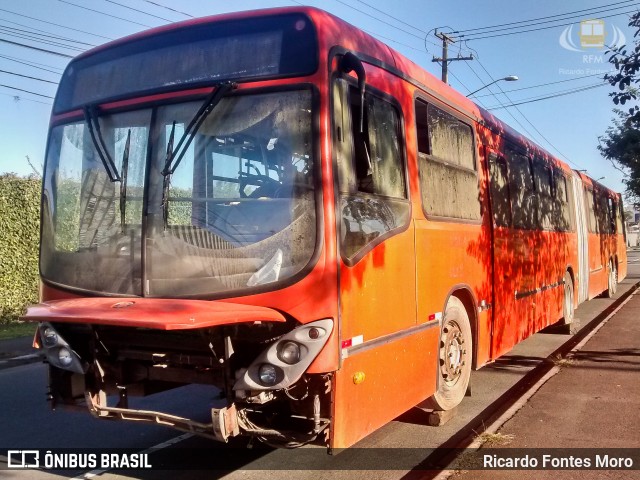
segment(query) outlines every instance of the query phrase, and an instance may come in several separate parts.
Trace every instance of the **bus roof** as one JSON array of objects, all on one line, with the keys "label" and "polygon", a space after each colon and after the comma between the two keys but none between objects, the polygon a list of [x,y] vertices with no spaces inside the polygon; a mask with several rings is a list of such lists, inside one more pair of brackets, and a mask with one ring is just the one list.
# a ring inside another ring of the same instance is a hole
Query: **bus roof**
[{"label": "bus roof", "polygon": [[364,61],[373,61],[389,71],[412,83],[421,89],[435,96],[460,113],[479,122],[501,137],[530,152],[547,159],[567,171],[572,171],[568,165],[528,138],[517,131],[471,100],[392,48],[365,32],[343,20],[323,10],[312,7],[300,6],[263,9],[209,16],[164,25],[115,40],[82,53],[74,60],[84,58],[98,52],[142,38],[193,26],[230,20],[236,20],[295,13],[304,14],[312,20],[317,29],[320,53],[326,58],[333,47],[341,47],[364,56]]}]

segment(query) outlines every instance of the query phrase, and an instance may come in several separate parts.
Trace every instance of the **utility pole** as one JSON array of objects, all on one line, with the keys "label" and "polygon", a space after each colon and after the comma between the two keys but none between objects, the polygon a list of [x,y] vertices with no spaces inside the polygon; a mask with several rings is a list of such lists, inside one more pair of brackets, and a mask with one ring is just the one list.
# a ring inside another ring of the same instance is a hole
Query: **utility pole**
[{"label": "utility pole", "polygon": [[448,84],[448,66],[449,62],[455,61],[466,60],[473,60],[473,54],[467,57],[463,57],[459,55],[454,58],[448,58],[448,47],[449,43],[455,43],[456,40],[451,36],[448,35],[441,32],[436,31],[434,35],[442,41],[442,57],[440,58],[434,56],[432,61],[441,63],[442,70],[442,74],[441,78],[443,82]]}]

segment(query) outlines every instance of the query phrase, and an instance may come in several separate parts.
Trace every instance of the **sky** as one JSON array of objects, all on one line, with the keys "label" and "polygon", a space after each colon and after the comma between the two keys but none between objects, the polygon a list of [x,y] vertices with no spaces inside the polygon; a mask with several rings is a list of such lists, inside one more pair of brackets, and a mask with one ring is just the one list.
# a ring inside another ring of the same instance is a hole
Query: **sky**
[{"label": "sky", "polygon": [[[194,17],[244,10],[305,4],[324,9],[373,35],[438,77],[441,67],[431,59],[441,56],[441,43],[433,34],[444,31],[457,40],[449,48],[449,56],[475,57],[473,61],[453,61],[449,66],[451,86],[466,95],[497,79],[512,75],[519,77],[517,82],[500,81],[478,92],[474,97],[484,108],[498,107],[492,113],[576,169],[582,169],[608,187],[623,192],[622,175],[597,151],[598,139],[611,123],[613,104],[609,95],[613,87],[600,84],[603,73],[611,68],[603,48],[585,46],[591,39],[579,36],[581,20],[600,19],[604,24],[605,43],[609,44],[624,37],[630,42],[634,33],[628,26],[628,13],[640,8],[639,0],[541,0],[534,2],[495,0],[450,0],[446,2],[429,0],[325,0],[238,0],[231,2],[198,0],[0,0],[0,172],[13,172],[23,175],[42,171],[51,105],[61,73],[70,59],[50,52],[74,56],[85,50],[117,38],[153,27]],[[47,52],[21,46],[16,43],[51,51]]]}]

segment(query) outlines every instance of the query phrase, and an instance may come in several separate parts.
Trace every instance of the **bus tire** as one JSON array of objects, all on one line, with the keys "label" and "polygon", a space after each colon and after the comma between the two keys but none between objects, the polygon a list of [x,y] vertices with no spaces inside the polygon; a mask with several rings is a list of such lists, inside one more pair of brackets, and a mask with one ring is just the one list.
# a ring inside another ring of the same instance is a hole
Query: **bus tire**
[{"label": "bus tire", "polygon": [[608,287],[605,293],[605,298],[612,298],[615,294],[617,290],[617,270],[613,261],[614,260],[610,260],[608,266]]},{"label": "bus tire", "polygon": [[463,400],[469,384],[472,359],[472,339],[469,318],[466,310],[461,300],[453,296],[448,299],[442,326],[439,347],[438,370],[438,384],[437,391],[427,400],[427,404],[431,409],[444,411],[453,409]]},{"label": "bus tire", "polygon": [[572,279],[570,274],[566,271],[564,278],[563,316],[563,320],[560,326],[561,333],[570,334],[575,333],[574,328],[574,291]]}]

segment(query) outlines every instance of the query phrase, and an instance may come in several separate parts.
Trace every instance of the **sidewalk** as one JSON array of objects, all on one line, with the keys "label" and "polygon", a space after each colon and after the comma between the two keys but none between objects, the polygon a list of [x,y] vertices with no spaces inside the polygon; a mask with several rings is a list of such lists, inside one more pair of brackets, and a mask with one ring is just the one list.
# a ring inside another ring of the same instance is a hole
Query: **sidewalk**
[{"label": "sidewalk", "polygon": [[[559,362],[562,367],[559,373],[546,382],[522,408],[501,427],[492,444],[485,443],[483,447],[498,448],[546,449],[559,448],[640,448],[640,290],[572,357]],[[537,479],[574,478],[582,480],[594,478],[640,478],[640,471],[617,471],[607,472],[600,470],[560,471],[522,470],[518,471],[496,470],[474,470],[457,473],[454,479]]]}]

